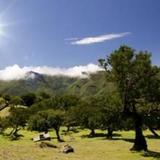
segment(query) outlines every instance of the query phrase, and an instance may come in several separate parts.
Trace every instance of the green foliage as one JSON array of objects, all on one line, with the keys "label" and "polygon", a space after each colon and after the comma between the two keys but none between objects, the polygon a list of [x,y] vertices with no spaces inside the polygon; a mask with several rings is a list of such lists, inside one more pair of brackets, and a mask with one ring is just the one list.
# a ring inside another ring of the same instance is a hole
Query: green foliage
[{"label": "green foliage", "polygon": [[87,128],[93,131],[94,130],[98,128],[100,128],[101,117],[99,105],[96,98],[93,97],[81,102],[76,107],[72,107],[67,113],[67,119],[68,125],[79,125],[84,128]]},{"label": "green foliage", "polygon": [[25,105],[29,107],[35,103],[36,101],[36,95],[33,93],[29,93],[27,94],[26,94],[21,97]]},{"label": "green foliage", "polygon": [[63,112],[59,110],[55,110],[49,109],[50,110],[40,111],[36,114],[31,116],[28,123],[29,125],[29,129],[39,131],[45,131],[51,128],[59,128],[62,124],[64,120],[64,114]]},{"label": "green foliage", "polygon": [[4,118],[0,118],[0,134],[2,134],[5,130],[6,128],[7,130],[8,125],[6,119]]},{"label": "green foliage", "polygon": [[60,110],[50,110],[46,111],[48,112],[48,118],[47,116],[48,123],[50,128],[59,129],[62,124],[63,124],[64,120],[64,112]]},{"label": "green foliage", "polygon": [[156,76],[157,72],[157,70],[156,69],[152,67],[150,57],[151,57],[150,53],[140,51],[139,53],[135,53],[135,52],[132,48],[125,46],[121,46],[121,47],[110,55],[107,61],[109,66],[111,66],[112,72],[113,76],[114,74],[114,79],[116,82],[124,107],[129,110],[134,110],[135,108],[133,107],[137,102],[138,99],[145,98],[145,100],[149,100],[147,94],[150,93],[150,90],[152,83]]},{"label": "green foliage", "polygon": [[152,87],[158,87],[159,90],[159,88],[157,81],[157,77],[158,69],[152,66],[151,61],[151,57],[150,53],[141,51],[137,53],[131,48],[127,46],[122,46],[117,50],[116,50],[108,57],[106,61],[101,61],[102,65],[105,66],[107,65],[106,70],[110,72],[113,76],[113,80],[117,86],[118,92],[119,92],[122,103],[123,108],[123,112],[128,116],[133,118],[135,123],[135,128],[136,134],[135,141],[134,145],[132,149],[137,151],[142,150],[147,150],[147,145],[144,137],[142,131],[142,117],[141,113],[138,112],[139,105],[142,100],[146,102],[148,102],[154,100],[147,95],[153,95],[153,93],[159,96],[159,91],[157,93],[156,88],[152,89]]},{"label": "green foliage", "polygon": [[34,104],[30,107],[30,113],[33,114],[41,110],[52,109],[57,110],[61,109],[59,110],[65,110],[65,111],[72,107],[72,106],[76,106],[79,102],[80,100],[81,99],[76,96],[72,95],[63,95],[61,96],[56,96],[49,98],[41,100],[41,101]]},{"label": "green foliage", "polygon": [[17,105],[23,105],[23,99],[21,97],[17,96],[12,96],[10,101],[10,105],[11,104],[16,106]]},{"label": "green foliage", "polygon": [[31,130],[33,130],[41,132],[43,131],[48,132],[49,129],[54,128],[56,132],[57,138],[60,142],[61,140],[61,139],[59,135],[59,130],[61,125],[63,124],[64,120],[64,112],[60,110],[55,110],[49,109],[51,110],[40,111],[36,114],[31,116],[28,122],[28,128]]},{"label": "green foliage", "polygon": [[101,129],[106,129],[108,128],[112,130],[112,131],[117,130],[122,128],[122,106],[121,101],[117,93],[114,92],[114,93],[106,95],[107,96],[101,97],[100,97],[99,101],[101,109]]},{"label": "green foliage", "polygon": [[19,138],[18,132],[20,129],[25,127],[28,117],[28,113],[26,108],[14,107],[12,107],[10,111],[9,117],[8,115],[4,120],[5,120],[6,128],[12,128],[12,130],[10,134],[11,140],[17,140],[18,136]]},{"label": "green foliage", "polygon": [[2,97],[6,100],[4,101],[8,101],[8,103],[11,99],[11,96],[8,94],[4,94]]},{"label": "green foliage", "polygon": [[51,96],[51,95],[43,91],[42,91],[39,93],[38,94],[41,100],[50,98]]},{"label": "green foliage", "polygon": [[11,108],[10,113],[11,114],[7,117],[6,118],[8,121],[10,127],[14,128],[18,128],[19,126],[24,127],[26,125],[26,121],[28,116],[27,109],[23,108]]},{"label": "green foliage", "polygon": [[41,132],[44,131],[48,131],[48,126],[47,119],[44,117],[38,114],[35,115],[30,117],[29,121],[28,122],[28,128],[29,130],[33,130]]}]

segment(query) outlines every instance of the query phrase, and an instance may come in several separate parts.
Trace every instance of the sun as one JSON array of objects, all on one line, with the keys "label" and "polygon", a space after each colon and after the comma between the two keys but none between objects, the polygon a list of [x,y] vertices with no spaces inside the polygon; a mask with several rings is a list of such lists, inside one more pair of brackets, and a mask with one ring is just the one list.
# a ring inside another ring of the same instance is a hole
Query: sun
[{"label": "sun", "polygon": [[8,22],[7,19],[8,19],[7,17],[9,16],[7,16],[11,9],[12,8],[14,7],[17,2],[17,0],[11,0],[7,5],[6,3],[6,7],[1,10],[0,11],[0,39],[4,38],[9,39],[11,38],[11,36],[9,32],[9,29],[8,28],[17,24],[17,22],[11,21]]}]

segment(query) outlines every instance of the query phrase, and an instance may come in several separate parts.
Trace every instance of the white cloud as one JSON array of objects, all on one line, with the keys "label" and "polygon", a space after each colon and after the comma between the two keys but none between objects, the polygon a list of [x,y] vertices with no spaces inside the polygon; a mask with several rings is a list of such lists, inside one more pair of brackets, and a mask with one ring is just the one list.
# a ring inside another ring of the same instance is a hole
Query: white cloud
[{"label": "white cloud", "polygon": [[45,66],[40,66],[32,67],[34,66],[25,67],[21,67],[15,64],[16,65],[6,67],[5,69],[0,70],[0,80],[6,81],[15,80],[24,79],[26,77],[26,73],[30,71],[33,71],[42,74],[53,76],[61,75],[62,76],[75,77],[86,78],[88,74],[95,73],[99,71],[102,71],[103,69],[99,67],[100,66],[94,64],[90,64],[83,66],[76,66],[69,68],[57,68]]},{"label": "white cloud", "polygon": [[116,33],[102,35],[93,37],[87,37],[80,39],[79,37],[78,41],[76,37],[75,41],[72,37],[72,39],[69,40],[71,40],[71,44],[74,45],[87,45],[96,43],[100,43],[102,42],[111,40],[127,36],[128,35],[132,33],[128,32],[123,32],[125,33],[120,33],[114,34]]}]

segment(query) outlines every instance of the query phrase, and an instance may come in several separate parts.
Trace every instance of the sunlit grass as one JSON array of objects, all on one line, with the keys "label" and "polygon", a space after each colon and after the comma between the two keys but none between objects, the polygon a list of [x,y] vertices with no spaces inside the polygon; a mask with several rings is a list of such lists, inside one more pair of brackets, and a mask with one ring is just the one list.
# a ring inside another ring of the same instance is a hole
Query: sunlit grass
[{"label": "sunlit grass", "polygon": [[0,117],[5,117],[9,115],[10,113],[9,114],[10,107],[8,107],[4,108],[4,109],[0,111]]},{"label": "sunlit grass", "polygon": [[[128,140],[132,140],[134,137],[134,131],[123,131],[116,132],[116,135],[113,140],[107,140],[104,136],[102,137],[99,136],[95,138],[88,138],[89,130],[79,130],[76,133],[72,132],[68,135],[66,135],[61,131],[62,138],[66,141],[63,143],[58,143],[56,139],[55,140],[55,135],[54,130],[50,131],[50,135],[54,138],[50,141],[59,147],[57,149],[51,148],[47,148],[43,149],[38,146],[39,143],[34,143],[31,139],[37,135],[37,132],[32,132],[23,130],[19,132],[24,136],[20,140],[14,141],[10,141],[7,136],[0,136],[0,160],[126,160],[151,160],[157,158],[151,157],[144,157],[144,152],[138,153],[129,151],[133,144],[133,143]],[[160,144],[159,139],[147,139],[149,149],[156,152],[160,152],[160,147],[159,149]],[[75,153],[65,154],[61,152],[61,147],[66,144],[69,144],[74,147]],[[149,135],[150,133],[149,131],[145,131],[145,135]],[[99,131],[95,131],[100,134],[105,132]],[[62,130],[66,130],[63,127]]]}]

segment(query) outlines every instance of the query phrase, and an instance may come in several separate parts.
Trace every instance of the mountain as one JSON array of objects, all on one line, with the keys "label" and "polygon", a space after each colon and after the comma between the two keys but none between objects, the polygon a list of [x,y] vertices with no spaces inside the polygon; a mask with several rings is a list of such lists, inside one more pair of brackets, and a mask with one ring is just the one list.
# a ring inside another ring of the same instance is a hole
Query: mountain
[{"label": "mountain", "polygon": [[79,79],[69,86],[67,91],[69,92],[67,93],[79,95],[81,97],[86,97],[95,95],[96,96],[103,95],[107,93],[107,92],[111,92],[115,90],[115,87],[112,82],[107,81],[107,77],[106,72],[102,71],[90,75],[89,78],[83,79]]},{"label": "mountain", "polygon": [[43,80],[43,75],[39,73],[32,71],[30,71],[26,73],[25,78],[27,80],[33,80],[31,79],[36,80]]},{"label": "mountain", "polygon": [[67,94],[75,94],[80,96],[81,97],[87,97],[93,95],[100,95],[112,90],[113,90],[114,87],[112,83],[106,81],[106,72],[102,71],[98,72],[94,74],[90,74],[88,78],[74,78],[63,76],[49,76],[37,73],[38,72],[36,72],[31,71],[26,73],[25,78],[20,80],[4,81],[0,81],[0,93],[5,93],[15,95],[22,95],[30,92],[34,92],[36,93],[41,92],[45,92],[56,95]]}]

